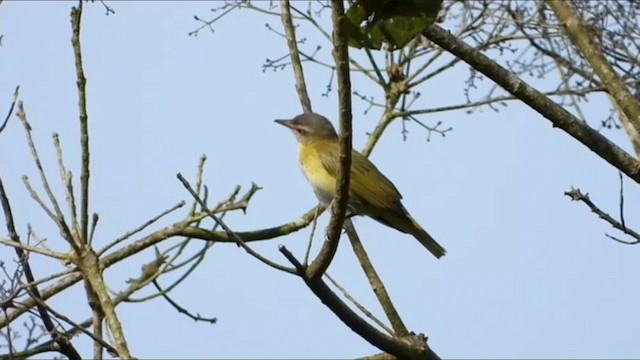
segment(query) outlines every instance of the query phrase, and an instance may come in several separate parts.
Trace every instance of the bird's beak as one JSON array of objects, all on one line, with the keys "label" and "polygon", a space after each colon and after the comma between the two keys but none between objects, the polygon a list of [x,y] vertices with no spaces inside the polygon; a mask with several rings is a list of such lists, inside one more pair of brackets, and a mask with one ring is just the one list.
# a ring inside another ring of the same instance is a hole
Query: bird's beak
[{"label": "bird's beak", "polygon": [[294,127],[293,120],[277,119],[273,121],[288,128],[293,129]]}]

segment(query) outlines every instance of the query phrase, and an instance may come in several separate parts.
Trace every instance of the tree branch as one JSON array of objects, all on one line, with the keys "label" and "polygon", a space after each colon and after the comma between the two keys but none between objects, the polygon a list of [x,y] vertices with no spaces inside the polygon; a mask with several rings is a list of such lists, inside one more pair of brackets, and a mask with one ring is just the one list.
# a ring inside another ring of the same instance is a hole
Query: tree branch
[{"label": "tree branch", "polygon": [[295,270],[281,265],[270,260],[261,255],[247,245],[244,241],[213,213],[194,191],[188,182],[181,174],[177,174],[178,178],[187,190],[198,203],[201,207],[226,233],[232,239],[249,254],[265,264],[275,269],[292,274],[296,274]]},{"label": "tree branch", "polygon": [[5,119],[1,125],[0,126],[0,134],[4,130],[12,114],[18,97],[19,91],[19,87],[18,85],[14,91],[13,99]]},{"label": "tree branch", "polygon": [[427,38],[467,63],[491,79],[510,93],[520,99],[534,110],[552,122],[553,126],[558,127],[596,153],[602,158],[640,184],[640,162],[608,139],[578,119],[563,108],[526,83],[515,75],[480,52],[462,41],[452,36],[449,32],[434,24],[427,29],[423,33]]},{"label": "tree branch", "polygon": [[615,102],[619,107],[625,116],[620,118],[630,122],[635,130],[636,134],[640,131],[640,104],[630,92],[608,62],[600,48],[594,41],[592,32],[587,28],[573,8],[571,2],[546,0],[544,1],[554,12],[563,25],[566,32],[574,45],[579,49],[600,79],[610,95],[614,98]]},{"label": "tree branch", "polygon": [[426,359],[435,360],[440,358],[423,341],[421,346],[412,346],[417,344],[404,341],[404,339],[394,338],[383,333],[377,329],[360,317],[329,288],[320,277],[312,278],[307,276],[308,271],[303,266],[287,248],[280,244],[279,250],[294,266],[311,291],[346,325],[353,331],[374,346],[381,350],[395,355],[400,358],[407,359]]},{"label": "tree branch", "polygon": [[369,282],[371,287],[388,319],[397,337],[404,337],[409,335],[409,331],[398,313],[390,298],[382,281],[379,277],[368,256],[351,221],[347,220],[345,223],[345,228],[354,252]]},{"label": "tree branch", "polygon": [[[27,288],[34,302],[45,327],[51,336],[53,341],[60,347],[60,352],[70,359],[80,360],[81,356],[66,337],[60,335],[56,329],[46,308],[42,304],[42,297],[36,285],[32,285]],[[4,189],[2,181],[0,179],[0,202],[2,206],[5,217],[6,225],[10,239],[17,243],[21,243],[19,236],[15,228],[13,217],[9,200]],[[29,283],[34,282],[35,278],[28,260],[28,253],[19,247],[14,247],[15,252],[22,267],[26,278]]]},{"label": "tree branch", "polygon": [[563,193],[574,201],[578,201],[582,202],[589,207],[590,210],[613,227],[618,230],[634,238],[634,241],[623,241],[608,235],[607,236],[619,242],[629,245],[640,244],[640,234],[626,226],[621,222],[615,219],[610,215],[602,210],[592,202],[588,194],[583,194],[579,189],[573,188],[569,191]]},{"label": "tree branch", "polygon": [[295,86],[304,112],[311,112],[312,110],[311,102],[309,98],[304,77],[304,73],[302,68],[299,51],[297,45],[297,40],[295,34],[290,7],[289,0],[280,0],[281,12],[281,17],[285,32],[291,60],[291,62],[295,78]]},{"label": "tree branch", "polygon": [[338,87],[338,97],[340,110],[339,117],[340,126],[339,131],[339,166],[336,179],[337,185],[336,195],[332,202],[330,223],[327,227],[325,241],[317,257],[309,266],[307,274],[309,278],[314,279],[322,276],[330,264],[337,250],[340,234],[345,218],[347,206],[349,199],[349,189],[351,162],[352,141],[351,86],[349,70],[349,56],[347,44],[347,36],[344,25],[345,17],[343,0],[332,0],[332,20],[334,29],[333,40],[333,56],[335,61]]},{"label": "tree branch", "polygon": [[88,240],[89,196],[89,184],[90,170],[89,163],[90,159],[89,142],[88,119],[86,104],[86,79],[84,75],[80,38],[80,28],[82,12],[82,0],[79,0],[77,7],[73,7],[71,11],[72,41],[71,39],[74,54],[77,83],[80,130],[81,158],[81,172],[80,176],[81,184],[81,207],[80,214],[81,218],[80,225],[81,234],[79,234],[79,241],[86,244]]}]

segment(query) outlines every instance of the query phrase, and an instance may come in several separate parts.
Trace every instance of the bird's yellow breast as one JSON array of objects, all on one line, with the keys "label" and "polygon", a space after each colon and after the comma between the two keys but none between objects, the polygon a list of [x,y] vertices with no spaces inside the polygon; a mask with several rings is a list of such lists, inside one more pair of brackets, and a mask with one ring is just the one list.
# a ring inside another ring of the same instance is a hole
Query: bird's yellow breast
[{"label": "bird's yellow breast", "polygon": [[311,144],[299,144],[299,161],[300,167],[305,177],[312,187],[317,197],[323,205],[328,205],[334,197],[336,190],[336,182],[335,177],[330,174],[323,165],[321,161],[320,154],[323,146],[330,145],[322,141],[317,141]]}]

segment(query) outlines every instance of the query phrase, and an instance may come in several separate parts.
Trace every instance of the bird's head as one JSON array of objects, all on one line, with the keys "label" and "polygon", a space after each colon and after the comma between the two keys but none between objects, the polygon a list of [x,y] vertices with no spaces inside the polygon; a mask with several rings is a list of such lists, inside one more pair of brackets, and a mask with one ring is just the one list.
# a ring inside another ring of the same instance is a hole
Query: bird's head
[{"label": "bird's head", "polygon": [[336,130],[328,119],[316,113],[309,112],[297,116],[289,120],[275,120],[275,122],[291,129],[299,143],[306,144],[319,140],[336,139],[337,135]]}]

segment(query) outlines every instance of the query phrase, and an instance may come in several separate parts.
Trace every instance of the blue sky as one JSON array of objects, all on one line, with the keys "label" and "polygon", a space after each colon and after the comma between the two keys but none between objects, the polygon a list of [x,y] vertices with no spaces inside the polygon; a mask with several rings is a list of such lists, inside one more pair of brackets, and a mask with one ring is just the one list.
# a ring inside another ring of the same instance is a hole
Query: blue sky
[{"label": "blue sky", "polygon": [[[392,124],[372,155],[372,160],[399,188],[412,215],[450,252],[438,262],[413,239],[365,218],[354,222],[371,257],[408,328],[429,335],[431,346],[444,358],[523,358],[640,357],[637,335],[640,331],[638,279],[640,275],[639,248],[620,245],[605,238],[604,232],[616,233],[584,207],[562,195],[573,186],[579,187],[604,209],[617,215],[618,171],[522,104],[513,103],[498,113],[487,109],[467,116],[464,111],[431,115],[420,118],[431,125],[439,121],[455,129],[445,137],[425,141],[426,133],[414,124],[409,126],[409,138],[403,142],[400,123]],[[204,177],[214,202],[227,196],[238,183],[248,190],[252,181],[264,187],[253,199],[246,215],[231,213],[226,222],[233,230],[251,230],[295,220],[317,202],[297,167],[295,140],[271,120],[295,116],[300,110],[290,70],[262,72],[264,60],[287,53],[285,41],[265,28],[265,22],[281,30],[280,20],[244,10],[216,23],[214,34],[186,35],[198,25],[192,15],[208,18],[211,2],[112,2],[116,13],[106,17],[100,4],[86,5],[82,38],[91,133],[91,210],[101,213],[95,243],[101,246],[189,195],[174,176],[179,172],[192,179],[201,153],[209,156]],[[160,300],[139,304],[125,304],[118,308],[132,353],[138,357],[241,358],[341,358],[370,355],[378,351],[349,330],[295,277],[284,275],[262,265],[234,245],[216,245],[198,270],[171,295],[192,311],[220,319],[217,325],[194,323]],[[17,84],[55,192],[62,195],[50,135],[59,132],[68,167],[79,169],[77,103],[69,21],[70,2],[5,2],[0,7],[0,34],[4,34],[0,55],[0,103],[7,107]],[[25,191],[20,177],[25,173],[37,184],[37,174],[29,156],[21,127],[15,117],[0,138],[0,174],[11,197],[15,218],[23,235],[29,222],[52,249],[66,249],[57,231]],[[342,242],[329,273],[380,318],[384,317],[347,242]],[[461,65],[421,89],[423,107],[464,103],[463,87],[469,69]],[[336,121],[336,89],[327,97],[322,97],[329,74],[325,69],[304,64],[314,110]],[[52,306],[80,321],[91,315],[81,285],[52,299]],[[153,258],[152,249],[105,272],[112,291],[124,289],[128,278],[138,276],[141,264]],[[254,246],[265,256],[286,263],[276,246],[281,243],[302,257],[310,229]],[[361,148],[378,120],[379,112],[362,113],[366,105],[354,98],[354,147]],[[593,96],[583,109],[591,124],[597,125],[610,107],[602,96]],[[640,194],[632,181],[625,178],[627,223],[633,227]],[[57,261],[34,257],[34,273],[42,275],[63,269]],[[314,32],[305,32],[307,50],[323,44],[323,57],[330,61],[329,45]],[[381,98],[379,91],[361,77],[354,77],[354,90]],[[622,131],[609,131],[605,134],[625,148],[631,149]],[[83,354],[91,354],[90,341],[79,339],[75,343]],[[533,82],[539,89],[554,89],[553,79]],[[181,219],[185,211],[171,215],[163,224]],[[474,95],[478,96],[491,85],[486,81]],[[177,242],[176,238],[160,245],[161,250]]]}]

